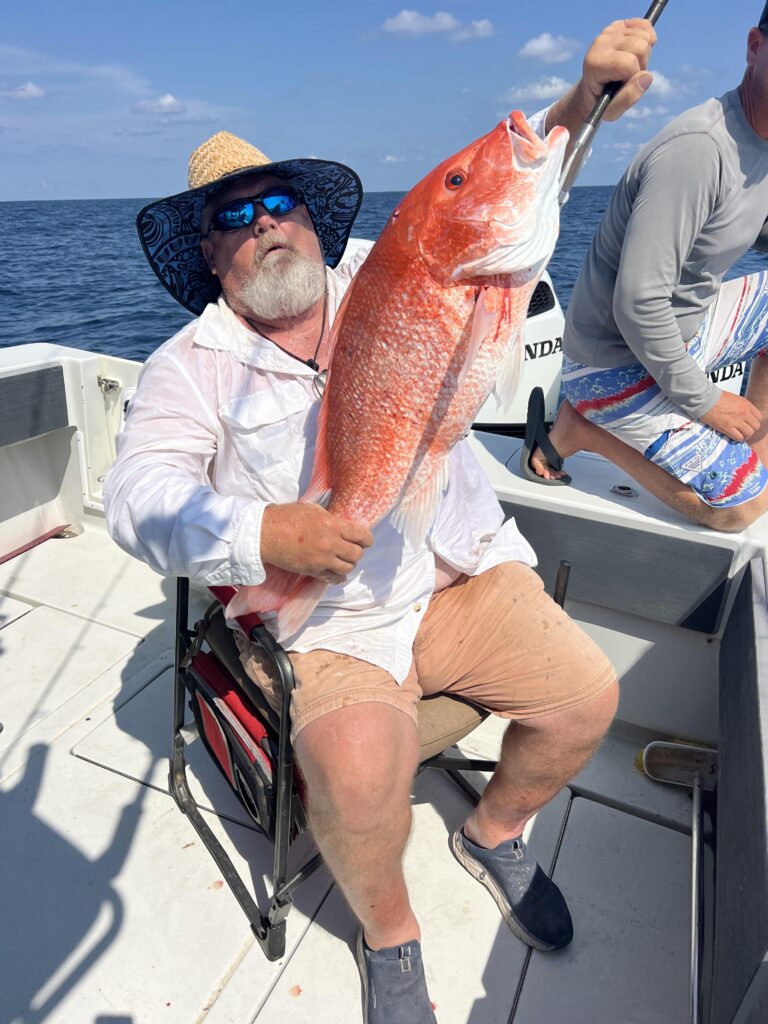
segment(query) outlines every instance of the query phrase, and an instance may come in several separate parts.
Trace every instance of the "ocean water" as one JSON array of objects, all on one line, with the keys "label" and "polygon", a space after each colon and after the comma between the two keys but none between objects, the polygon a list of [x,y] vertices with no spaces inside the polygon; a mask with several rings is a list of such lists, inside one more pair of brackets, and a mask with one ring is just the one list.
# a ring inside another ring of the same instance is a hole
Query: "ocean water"
[{"label": "ocean water", "polygon": [[[0,347],[33,342],[50,342],[142,360],[192,317],[165,292],[145,261],[135,231],[135,216],[148,200],[124,199],[120,200],[13,202],[0,203],[3,244],[0,274]],[[563,210],[558,244],[549,267],[559,299],[565,309],[584,256],[611,195],[612,187],[577,187]],[[376,238],[403,192],[379,192],[366,195],[352,234],[359,237]],[[733,268],[729,277],[768,268],[768,256],[750,252]]]}]

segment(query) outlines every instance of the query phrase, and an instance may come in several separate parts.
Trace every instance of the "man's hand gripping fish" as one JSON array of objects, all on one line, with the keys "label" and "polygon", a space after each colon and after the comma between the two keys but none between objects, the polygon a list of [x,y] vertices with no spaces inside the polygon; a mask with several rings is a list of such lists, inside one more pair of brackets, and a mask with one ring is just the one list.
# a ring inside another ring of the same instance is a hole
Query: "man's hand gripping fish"
[{"label": "man's hand gripping fish", "polygon": [[[531,295],[552,253],[559,230],[558,179],[569,132],[558,126],[542,142],[517,110],[490,132],[432,170],[400,203],[347,291],[334,324],[329,375],[320,411],[313,476],[301,501],[322,503],[333,515],[371,528],[392,511],[392,522],[411,544],[420,545],[430,527],[448,480],[448,453],[466,434],[492,388],[503,402],[513,397],[522,363],[524,328]],[[241,587],[228,607],[228,618],[252,612],[277,611],[278,634],[282,641],[298,631],[321,599],[328,584],[269,565],[265,583],[257,587]]]}]

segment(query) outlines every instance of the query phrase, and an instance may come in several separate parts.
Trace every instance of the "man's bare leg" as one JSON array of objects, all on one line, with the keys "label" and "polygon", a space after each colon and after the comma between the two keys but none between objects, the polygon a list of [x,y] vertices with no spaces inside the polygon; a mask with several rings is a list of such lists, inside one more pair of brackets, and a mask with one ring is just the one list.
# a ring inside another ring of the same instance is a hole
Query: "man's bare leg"
[{"label": "man's bare leg", "polygon": [[410,791],[418,762],[418,734],[415,722],[400,710],[385,703],[372,701],[350,705],[327,714],[306,726],[296,739],[297,758],[307,784],[309,820],[315,840],[329,868],[362,926],[368,946],[373,949],[396,946],[421,937],[419,927],[410,905],[402,870],[402,858],[411,827]]},{"label": "man's bare leg", "polygon": [[510,724],[504,736],[499,764],[478,805],[467,820],[463,830],[470,840],[483,847],[493,848],[501,842],[520,836],[527,821],[565,785],[584,766],[596,749],[614,717],[618,699],[618,684],[614,683],[586,702],[561,712]]},{"label": "man's bare leg", "polygon": [[750,363],[749,378],[746,396],[758,409],[763,417],[763,424],[750,439],[750,445],[758,455],[764,465],[768,467],[768,355],[759,355]]},{"label": "man's bare leg", "polygon": [[[735,507],[718,509],[707,505],[688,487],[621,440],[578,414],[568,402],[563,401],[549,436],[556,450],[565,458],[580,451],[588,451],[601,455],[621,468],[657,498],[687,518],[703,526],[722,531],[737,531],[745,528],[768,508],[768,489],[755,499]],[[531,455],[531,467],[545,479],[564,475],[551,467],[538,447]],[[768,392],[768,371],[763,358],[757,358],[753,364],[751,374],[758,370],[755,389]],[[764,464],[768,465],[768,442],[764,426],[756,436],[755,449]],[[768,397],[765,409],[750,397],[764,414],[768,416]]]},{"label": "man's bare leg", "polygon": [[[307,726],[296,739],[297,756],[308,787],[310,824],[320,851],[363,928],[368,945],[374,949],[399,945],[420,937],[419,927],[410,905],[402,870],[402,858],[411,825],[410,792],[418,758],[418,739],[415,724],[399,710],[383,703],[370,702],[352,705],[326,715]],[[480,803],[464,826],[468,837],[482,846],[493,847],[500,842],[520,835],[526,821],[558,792],[589,759],[615,714],[618,688],[615,683],[581,706],[521,723],[511,723],[505,735],[499,765]]]}]

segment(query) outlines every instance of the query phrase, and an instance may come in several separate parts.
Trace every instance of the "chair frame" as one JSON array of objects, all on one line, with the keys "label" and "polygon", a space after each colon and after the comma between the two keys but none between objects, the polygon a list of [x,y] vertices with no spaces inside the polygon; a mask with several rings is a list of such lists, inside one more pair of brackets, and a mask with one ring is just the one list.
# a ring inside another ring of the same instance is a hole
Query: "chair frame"
[{"label": "chair frame", "polygon": [[[266,911],[262,912],[222,846],[200,813],[189,788],[184,754],[185,710],[188,666],[204,641],[208,615],[191,630],[188,623],[189,607],[189,580],[179,576],[177,583],[172,749],[169,767],[169,790],[179,808],[189,819],[246,916],[252,931],[268,960],[275,961],[284,956],[286,945],[286,919],[292,905],[294,892],[323,862],[320,854],[311,857],[290,877],[288,870],[289,849],[291,841],[294,753],[290,737],[290,703],[295,681],[292,665],[286,652],[257,618],[254,624],[249,623],[249,637],[269,659],[278,677],[281,690],[281,708],[277,741],[277,762],[275,768],[275,830],[272,891]],[[429,768],[443,770],[475,805],[479,801],[480,795],[461,772],[492,772],[498,763],[494,760],[474,759],[440,753],[422,762],[419,771]],[[232,592],[226,588],[210,588],[214,597],[224,604]],[[248,688],[257,686],[244,676],[242,688],[253,703],[259,704]]]}]

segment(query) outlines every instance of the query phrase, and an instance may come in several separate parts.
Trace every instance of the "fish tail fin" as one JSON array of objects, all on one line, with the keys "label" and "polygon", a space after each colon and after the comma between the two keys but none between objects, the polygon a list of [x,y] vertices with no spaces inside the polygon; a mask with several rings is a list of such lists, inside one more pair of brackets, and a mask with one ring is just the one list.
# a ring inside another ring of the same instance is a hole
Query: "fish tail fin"
[{"label": "fish tail fin", "polygon": [[319,602],[328,587],[326,583],[308,576],[300,576],[270,565],[265,582],[258,586],[240,586],[226,608],[226,619],[238,619],[245,628],[249,616],[266,612],[277,612],[278,639],[282,641],[298,631]]},{"label": "fish tail fin", "polygon": [[327,588],[328,584],[312,577],[305,576],[300,578],[298,584],[277,613],[278,636],[280,640],[293,636],[305,623],[323,596]]},{"label": "fish tail fin", "polygon": [[300,577],[295,574],[274,566],[268,566],[266,580],[258,586],[239,586],[226,608],[226,618],[230,620],[250,615],[276,611],[285,603]]},{"label": "fish tail fin", "polygon": [[448,483],[449,469],[447,455],[436,469],[423,484],[417,477],[415,488],[408,488],[391,515],[392,524],[406,539],[411,546],[416,547],[421,544],[435,518],[438,506]]}]

